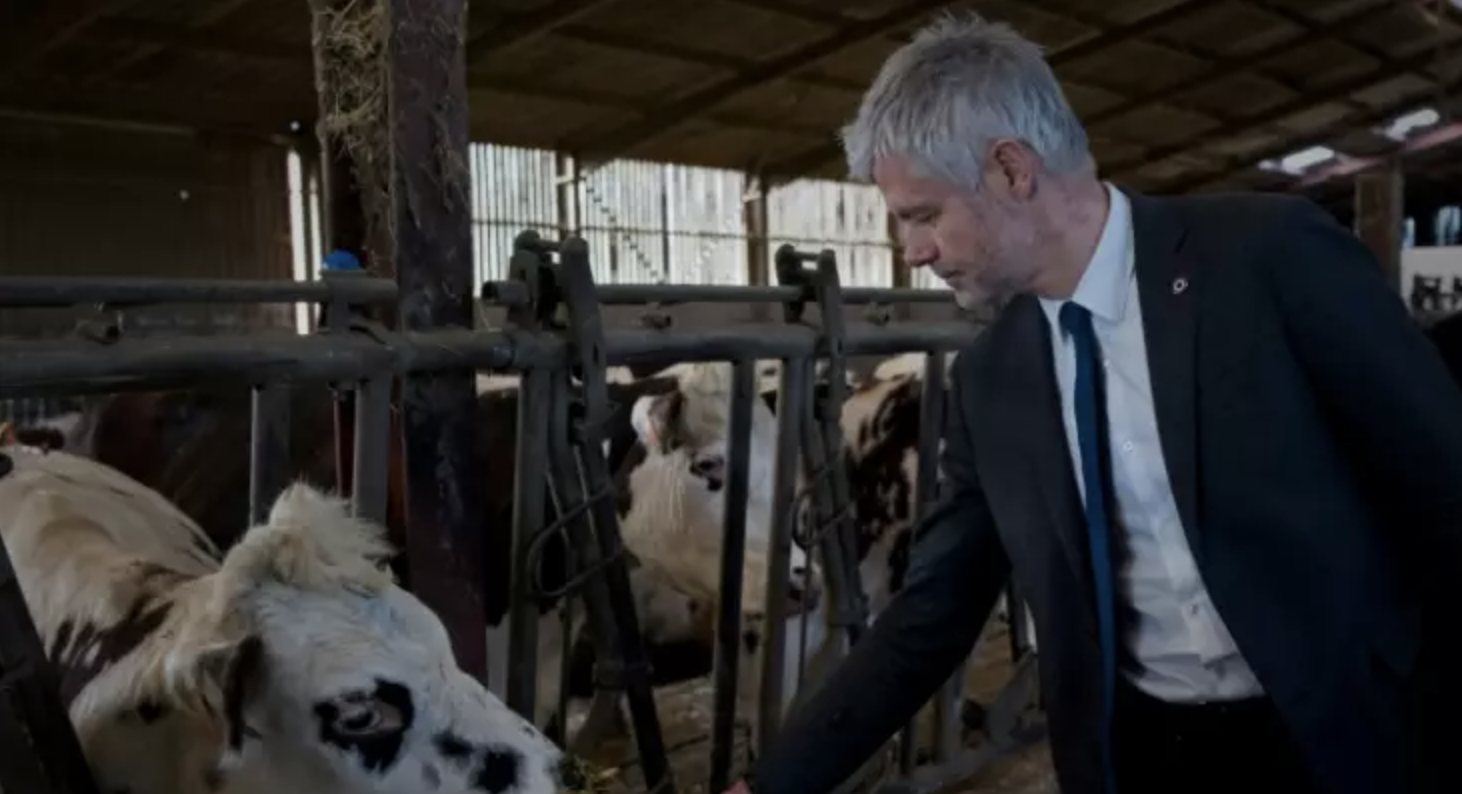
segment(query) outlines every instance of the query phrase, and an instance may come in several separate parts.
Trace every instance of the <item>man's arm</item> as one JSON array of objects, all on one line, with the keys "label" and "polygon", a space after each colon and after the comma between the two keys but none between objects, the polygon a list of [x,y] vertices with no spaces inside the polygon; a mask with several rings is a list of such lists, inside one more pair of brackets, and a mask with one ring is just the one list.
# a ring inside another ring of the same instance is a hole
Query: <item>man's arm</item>
[{"label": "man's arm", "polygon": [[750,776],[756,794],[824,794],[849,777],[934,694],[971,650],[1010,572],[1009,560],[1001,544],[977,474],[966,415],[970,402],[960,394],[969,387],[974,356],[967,350],[955,364],[942,455],[944,497],[915,532],[906,583],[851,652],[805,704],[790,713],[770,753],[761,758]]},{"label": "man's arm", "polygon": [[1294,202],[1271,238],[1269,271],[1290,340],[1323,406],[1330,412],[1366,477],[1380,478],[1398,529],[1420,531],[1422,557],[1453,560],[1451,573],[1462,574],[1454,562],[1462,559],[1462,393],[1439,353],[1390,286],[1370,250],[1320,208],[1308,202]]}]

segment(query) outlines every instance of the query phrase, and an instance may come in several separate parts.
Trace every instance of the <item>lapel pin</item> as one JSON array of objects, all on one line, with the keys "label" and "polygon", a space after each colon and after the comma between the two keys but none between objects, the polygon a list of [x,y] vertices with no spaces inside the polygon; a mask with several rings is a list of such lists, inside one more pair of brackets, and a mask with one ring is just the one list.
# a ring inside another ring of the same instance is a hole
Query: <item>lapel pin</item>
[{"label": "lapel pin", "polygon": [[1189,285],[1187,278],[1179,277],[1172,282],[1172,293],[1175,295],[1179,295],[1186,291]]}]

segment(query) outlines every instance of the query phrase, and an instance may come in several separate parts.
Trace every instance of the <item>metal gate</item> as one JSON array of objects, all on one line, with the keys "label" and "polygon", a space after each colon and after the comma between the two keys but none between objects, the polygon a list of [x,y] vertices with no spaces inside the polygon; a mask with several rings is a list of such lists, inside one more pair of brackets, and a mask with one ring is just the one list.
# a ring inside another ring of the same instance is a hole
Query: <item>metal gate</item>
[{"label": "metal gate", "polygon": [[[594,285],[587,243],[579,237],[553,243],[527,231],[516,239],[508,280],[483,285],[482,300],[510,309],[509,329],[394,332],[366,319],[369,305],[397,301],[396,284],[357,273],[331,273],[319,282],[205,282],[144,280],[0,279],[0,302],[12,306],[100,303],[129,306],[177,302],[320,303],[325,317],[320,333],[301,337],[223,336],[131,339],[119,333],[0,344],[0,399],[29,399],[133,389],[166,389],[197,381],[244,384],[254,389],[250,512],[260,517],[288,479],[286,450],[279,440],[290,416],[274,385],[296,380],[325,381],[354,394],[354,423],[338,442],[348,448],[356,512],[383,522],[389,493],[393,388],[433,374],[489,370],[522,373],[515,493],[509,707],[530,715],[534,700],[533,615],[544,592],[532,581],[542,536],[562,532],[572,549],[575,571],[569,591],[586,610],[599,673],[593,712],[603,713],[627,697],[646,788],[659,792],[676,791],[649,683],[602,443],[608,366],[729,360],[734,371],[720,600],[716,631],[710,791],[723,790],[730,781],[750,425],[756,359],[781,359],[780,409],[768,606],[773,611],[786,602],[788,557],[794,535],[818,551],[830,599],[850,645],[866,627],[867,603],[860,587],[838,417],[847,385],[833,376],[823,397],[811,398],[815,363],[841,374],[847,356],[927,351],[917,505],[933,500],[945,354],[970,338],[964,322],[844,327],[843,305],[948,300],[947,296],[920,290],[841,289],[833,252],[805,253],[784,245],[776,255],[778,287]],[[74,738],[55,738],[63,719],[18,591],[0,564],[0,648],[0,688],[14,694],[8,714],[0,709],[0,737],[27,726],[45,752],[0,760],[0,784],[8,791],[88,791],[66,780],[84,768]],[[1016,631],[1020,667],[990,716],[993,740],[962,754],[954,741],[958,702],[949,691],[939,697],[935,764],[915,769],[906,735],[901,778],[886,791],[928,791],[969,775],[995,755],[1038,737],[1024,731],[1019,715],[1032,700],[1032,653]],[[605,331],[600,305],[759,301],[782,306],[781,324],[678,331],[653,328]],[[779,663],[786,640],[780,615],[770,614],[759,718],[763,743],[772,741],[780,718]],[[810,485],[813,527],[794,527],[794,471]],[[549,524],[540,509],[549,488],[562,518]]]}]

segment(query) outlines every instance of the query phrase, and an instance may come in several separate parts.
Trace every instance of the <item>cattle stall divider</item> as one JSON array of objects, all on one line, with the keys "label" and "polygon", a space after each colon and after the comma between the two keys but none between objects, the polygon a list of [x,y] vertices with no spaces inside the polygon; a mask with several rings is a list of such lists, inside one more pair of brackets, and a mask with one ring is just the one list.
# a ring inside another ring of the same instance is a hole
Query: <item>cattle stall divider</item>
[{"label": "cattle stall divider", "polygon": [[[764,340],[768,329],[669,332],[669,323],[646,323],[643,330],[612,332],[610,339],[625,339],[624,347],[608,342],[601,366],[726,361],[733,363],[726,511],[723,520],[720,614],[717,621],[709,791],[721,791],[729,784],[733,736],[741,575],[746,529],[744,490],[753,358],[777,358],[782,362],[770,534],[770,552],[766,599],[768,624],[757,713],[761,751],[770,746],[783,716],[781,663],[786,642],[784,612],[790,542],[818,551],[832,609],[828,627],[845,634],[849,649],[867,624],[868,607],[859,582],[851,504],[839,419],[847,384],[833,376],[814,398],[810,386],[815,359],[827,361],[829,373],[842,373],[850,346],[841,311],[844,305],[948,301],[947,297],[926,291],[890,289],[841,289],[833,252],[801,252],[786,244],[776,254],[778,287],[750,287],[690,285],[607,285],[596,288],[598,305],[646,305],[654,309],[684,303],[779,303],[787,329],[813,330],[810,349],[788,355]],[[992,706],[988,723],[1008,728],[971,752],[957,752],[964,675],[962,666],[935,699],[934,764],[914,770],[915,731],[911,725],[903,732],[899,766],[908,779],[885,787],[885,792],[930,792],[972,776],[998,756],[1043,738],[1040,730],[1025,730],[1019,716],[1033,704],[1034,668],[1024,640],[1012,638],[1012,660],[1026,663]],[[574,237],[552,245],[530,230],[519,237],[509,280],[484,283],[483,300],[508,309],[510,326],[517,330],[536,329],[553,314],[562,281],[588,281],[588,268],[575,267],[583,242]],[[864,328],[853,333],[852,352],[883,354],[922,350],[928,353],[920,406],[919,472],[915,501],[916,519],[934,498],[945,397],[945,353],[969,340],[968,324],[933,324],[932,340],[918,336],[919,327],[897,329],[914,338],[875,341]],[[520,681],[535,668],[514,640],[509,681]],[[603,333],[597,311],[587,319],[569,302],[566,323],[581,333],[586,326]],[[812,525],[794,527],[794,508],[810,498]],[[807,304],[816,303],[821,322],[814,328],[804,314]],[[800,456],[806,491],[798,492],[792,479]],[[601,701],[597,698],[588,723],[599,723]],[[865,783],[862,774],[847,782],[845,789]],[[1011,615],[1021,605],[1011,595]],[[593,379],[586,375],[580,379],[587,390]]]},{"label": "cattle stall divider", "polygon": [[[779,411],[773,554],[785,561],[793,541],[819,549],[835,624],[855,643],[868,615],[853,554],[852,525],[837,416],[843,395],[842,356],[929,351],[930,377],[942,377],[942,351],[953,350],[969,339],[968,323],[928,323],[898,327],[843,328],[838,309],[845,304],[940,300],[940,295],[913,290],[840,290],[832,252],[809,255],[786,246],[777,254],[780,286],[755,288],[636,285],[595,287],[583,239],[548,243],[527,232],[515,244],[511,281],[483,284],[483,298],[509,308],[509,328],[500,331],[454,328],[411,331],[387,330],[357,312],[363,306],[397,301],[397,284],[363,274],[332,274],[317,282],[54,278],[0,278],[0,306],[143,305],[163,303],[318,303],[326,306],[325,328],[304,336],[248,334],[129,338],[119,329],[52,339],[0,342],[0,398],[175,388],[203,381],[253,389],[250,513],[258,515],[287,481],[288,402],[279,396],[291,381],[322,381],[355,390],[355,441],[351,472],[353,509],[379,521],[393,480],[386,463],[395,431],[409,434],[410,426],[392,426],[392,381],[444,372],[515,371],[523,374],[513,525],[511,706],[530,714],[535,693],[519,654],[531,652],[535,608],[533,539],[564,528],[579,564],[579,585],[596,651],[594,715],[616,707],[618,692],[627,694],[644,778],[650,791],[675,791],[652,698],[609,487],[601,433],[607,411],[606,370],[611,365],[730,361],[735,373],[727,485],[744,498],[727,500],[722,578],[724,602],[740,604],[753,361],[782,360],[781,386],[792,409]],[[705,302],[781,302],[786,323],[666,333],[663,328],[604,331],[600,304]],[[738,609],[726,608],[717,633],[715,710],[712,746],[713,787],[729,774],[735,695]],[[0,626],[0,679],[10,691],[55,692],[45,664],[14,667],[11,659],[36,659],[40,642],[33,625]],[[782,645],[789,566],[776,563],[767,584],[768,645]],[[779,653],[766,653],[758,720],[773,733],[781,719]],[[974,760],[963,756],[937,769],[922,768],[918,787],[889,783],[885,791],[924,790],[975,771]],[[835,363],[831,398],[806,399],[818,357]],[[19,591],[0,576],[0,608],[27,616]],[[794,508],[809,494],[816,523],[808,535],[795,531]],[[86,767],[64,757],[66,741],[48,742],[46,751],[64,754],[47,763],[68,775]],[[543,493],[553,497],[564,526],[543,528]],[[814,329],[801,315],[807,302],[818,303],[822,326]],[[800,495],[792,482],[798,458],[811,491]],[[65,727],[65,712],[52,694],[50,725]],[[49,718],[33,709],[19,716],[34,731]],[[921,437],[921,482],[933,476]],[[995,736],[1000,750],[1014,745]]]}]

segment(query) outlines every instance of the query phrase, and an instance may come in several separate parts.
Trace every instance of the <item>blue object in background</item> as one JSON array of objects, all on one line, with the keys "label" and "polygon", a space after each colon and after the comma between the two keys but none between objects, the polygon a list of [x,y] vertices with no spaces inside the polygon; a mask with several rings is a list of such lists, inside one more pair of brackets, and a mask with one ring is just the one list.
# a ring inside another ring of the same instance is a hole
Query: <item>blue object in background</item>
[{"label": "blue object in background", "polygon": [[334,249],[323,259],[323,270],[331,271],[342,270],[362,270],[361,264],[357,257],[349,251],[338,249]]}]

